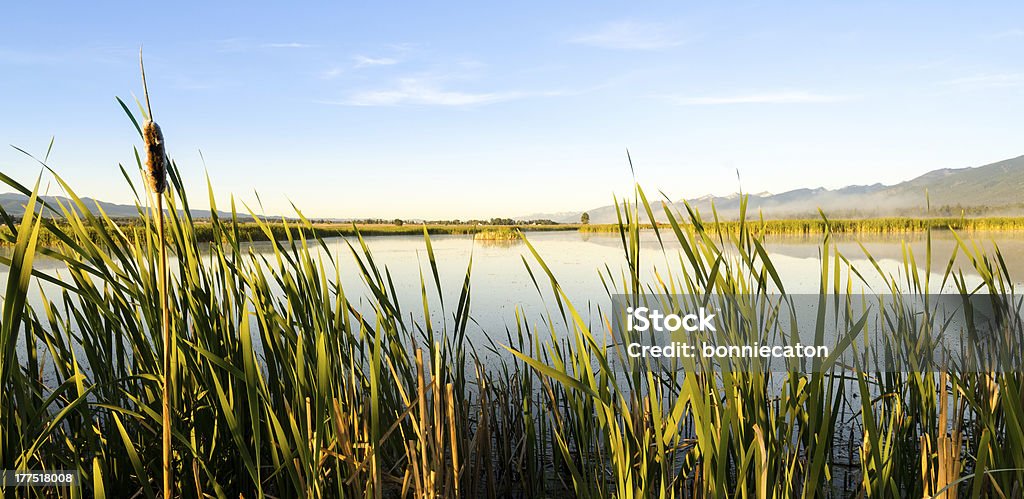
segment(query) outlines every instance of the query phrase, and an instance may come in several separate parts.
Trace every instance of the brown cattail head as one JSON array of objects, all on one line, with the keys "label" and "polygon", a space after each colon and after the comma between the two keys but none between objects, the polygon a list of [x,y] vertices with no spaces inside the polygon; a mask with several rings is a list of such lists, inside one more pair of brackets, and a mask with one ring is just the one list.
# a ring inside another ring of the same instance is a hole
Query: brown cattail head
[{"label": "brown cattail head", "polygon": [[147,182],[152,190],[158,195],[163,193],[166,189],[166,174],[168,162],[165,149],[163,136],[160,127],[154,121],[148,120],[143,124],[143,133],[146,149]]}]

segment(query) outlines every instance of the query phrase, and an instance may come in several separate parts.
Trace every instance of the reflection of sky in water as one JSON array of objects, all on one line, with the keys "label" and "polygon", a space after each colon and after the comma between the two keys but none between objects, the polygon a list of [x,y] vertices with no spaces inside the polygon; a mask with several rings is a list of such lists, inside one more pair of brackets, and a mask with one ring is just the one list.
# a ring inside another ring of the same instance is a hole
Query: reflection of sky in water
[{"label": "reflection of sky in water", "polygon": [[[472,316],[476,323],[474,337],[482,330],[490,333],[496,342],[502,342],[506,326],[515,331],[515,310],[518,305],[525,311],[531,325],[542,326],[542,319],[549,311],[557,324],[561,323],[548,279],[526,244],[485,244],[468,236],[438,236],[432,238],[448,316],[454,312],[470,258],[473,263],[471,280]],[[594,307],[608,308],[610,300],[599,275],[611,273],[618,290],[622,290],[626,265],[618,234],[584,234],[573,232],[528,232],[528,238],[554,274],[576,307],[587,318],[587,310]],[[435,325],[441,320],[422,236],[385,236],[365,238],[378,266],[387,267],[394,282],[404,316],[422,320],[422,302],[419,277],[422,268]],[[821,238],[779,236],[769,238],[766,247],[788,293],[815,293],[819,287]],[[885,273],[899,277],[904,286],[903,240],[923,269],[926,252],[924,234],[859,237]],[[685,259],[671,233],[662,233],[666,246],[663,252],[653,231],[646,231],[642,237],[641,265],[646,283],[652,283],[656,274],[664,279],[670,274],[679,279],[680,258]],[[976,243],[991,251],[993,238],[997,241],[1014,282],[1019,284],[1024,274],[1024,233],[990,233],[975,235]],[[342,239],[331,239],[328,245],[334,257],[339,260],[342,285],[350,299],[368,294],[351,253]],[[838,250],[846,256],[876,291],[884,291],[883,281],[852,236],[835,237]],[[956,241],[947,233],[933,235],[932,287],[936,291]],[[35,267],[57,275],[63,265],[53,259],[37,258]],[[958,262],[970,285],[978,283],[978,277],[961,253]],[[56,287],[43,282],[43,289],[52,300],[58,297]],[[271,252],[269,243],[255,243],[256,252]],[[30,294],[31,303],[40,304],[39,293],[34,289]],[[540,288],[539,294],[524,264],[524,258]],[[0,273],[0,279],[6,283],[7,273],[5,267]],[[956,292],[950,282],[943,292]]]}]

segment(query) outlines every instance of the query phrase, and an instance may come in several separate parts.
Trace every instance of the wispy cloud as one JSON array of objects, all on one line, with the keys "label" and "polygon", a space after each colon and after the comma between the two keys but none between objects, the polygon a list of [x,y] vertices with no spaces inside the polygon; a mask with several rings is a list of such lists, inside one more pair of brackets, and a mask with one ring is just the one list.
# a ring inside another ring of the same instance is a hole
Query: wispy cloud
[{"label": "wispy cloud", "polygon": [[575,36],[568,41],[572,43],[603,48],[626,50],[655,50],[669,48],[683,44],[685,40],[680,36],[662,24],[652,23],[642,23],[631,21],[621,21],[608,24],[596,31]]},{"label": "wispy cloud", "polygon": [[419,78],[404,78],[399,80],[393,88],[358,92],[341,101],[320,101],[327,104],[354,106],[399,106],[404,105],[445,106],[450,107],[484,105],[534,97],[549,97],[565,94],[561,92],[534,92],[512,91],[475,92],[446,89],[435,81]]},{"label": "wispy cloud", "polygon": [[355,62],[355,67],[359,68],[371,66],[385,66],[398,64],[399,60],[392,58],[375,58],[362,55],[356,55],[352,57]]},{"label": "wispy cloud", "polygon": [[849,100],[851,96],[821,94],[803,91],[788,91],[784,92],[776,92],[743,94],[723,96],[700,96],[696,97],[670,96],[670,100],[679,105],[723,105],[746,104],[798,104],[821,103],[831,103]]},{"label": "wispy cloud", "polygon": [[969,89],[993,88],[1006,87],[1014,87],[1024,85],[1024,73],[983,73],[965,77],[958,78],[947,81],[943,84]]},{"label": "wispy cloud", "polygon": [[266,48],[272,48],[295,49],[301,49],[316,48],[317,45],[299,42],[277,42],[275,43],[265,43],[261,44],[261,47]]},{"label": "wispy cloud", "polygon": [[334,67],[323,71],[320,75],[320,77],[327,80],[334,79],[344,74],[344,69],[338,67]]},{"label": "wispy cloud", "polygon": [[213,40],[212,43],[217,51],[229,53],[236,52],[245,52],[264,49],[311,49],[319,47],[318,45],[296,41],[282,42],[261,42],[245,38],[240,38],[236,37],[216,40]]}]

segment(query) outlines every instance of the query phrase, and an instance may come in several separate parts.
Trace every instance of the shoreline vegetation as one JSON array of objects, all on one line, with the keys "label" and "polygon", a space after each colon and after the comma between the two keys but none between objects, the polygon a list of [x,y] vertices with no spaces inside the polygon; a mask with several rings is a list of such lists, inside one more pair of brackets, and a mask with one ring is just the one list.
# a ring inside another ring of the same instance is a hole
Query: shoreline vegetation
[{"label": "shoreline vegetation", "polygon": [[488,241],[517,241],[521,239],[524,230],[530,230],[513,227],[493,227],[479,231],[474,234],[474,239]]},{"label": "shoreline vegetation", "polygon": [[[932,230],[951,230],[960,232],[1003,231],[1024,231],[1024,217],[949,218],[943,217],[928,218],[898,217],[851,219],[833,219],[829,218],[766,220],[751,219],[744,221],[704,221],[700,223],[705,231],[739,234],[742,229],[757,235],[814,235],[821,236],[827,233],[834,234],[881,234],[922,233]],[[578,230],[582,232],[619,232],[619,224],[596,224],[592,225],[579,225]],[[692,232],[695,224],[679,222],[679,226]],[[652,230],[654,225],[648,223],[639,225],[641,230]],[[658,223],[658,229],[671,229],[672,225],[668,223]],[[675,218],[682,218],[679,214],[675,214]]]},{"label": "shoreline vegetation", "polygon": [[[305,223],[301,221],[269,221],[263,222],[238,221],[233,227],[240,241],[253,242],[264,242],[283,239],[290,233],[294,236],[301,235],[311,240],[339,237],[414,236],[422,236],[425,230],[429,235],[457,235],[478,236],[482,239],[494,239],[506,234],[514,234],[517,229],[526,232],[571,231],[579,229],[577,225],[527,225],[505,226],[500,225],[428,224],[405,223],[401,225],[385,224]],[[192,230],[198,242],[211,242],[219,236],[224,240],[225,234],[215,228],[221,221],[197,220],[193,222]],[[143,220],[111,220],[129,241],[133,241],[147,229]],[[56,222],[45,223],[39,235],[39,245],[50,246],[62,243],[52,228],[65,231],[67,224]],[[0,227],[0,246],[13,244],[12,233],[7,227]],[[95,239],[99,232],[87,228],[88,234]]]},{"label": "shoreline vegetation", "polygon": [[[619,224],[593,224],[521,223],[497,224],[380,223],[303,222],[299,220],[279,220],[269,219],[256,223],[247,218],[236,222],[233,229],[241,241],[265,242],[286,237],[289,232],[313,239],[341,237],[418,236],[425,232],[431,235],[471,235],[480,240],[514,240],[519,238],[518,232],[578,231],[582,233],[619,233]],[[925,233],[930,230],[968,233],[979,232],[1024,232],[1024,217],[950,218],[926,218],[892,217],[871,219],[829,219],[763,220],[702,222],[703,230],[714,233],[721,232],[737,235],[742,227],[753,234],[766,236],[787,235],[821,236],[827,232],[835,235],[850,234],[875,235]],[[41,246],[51,246],[62,243],[54,229],[61,231],[68,229],[67,223],[57,219],[44,218],[37,242]],[[223,238],[224,234],[214,229],[216,222],[212,219],[194,219],[192,229],[198,242],[212,242],[218,233]],[[112,219],[108,222],[114,225],[133,242],[146,228],[144,219]],[[0,226],[0,247],[14,245],[13,232],[7,226]],[[680,229],[693,234],[695,224],[679,222]],[[653,230],[654,225],[648,223],[637,226],[640,231]],[[86,230],[95,243],[98,232],[86,226]],[[658,223],[659,230],[672,230],[671,223]]]},{"label": "shoreline vegetation", "polygon": [[[168,487],[176,497],[489,497],[808,497],[1021,497],[1024,484],[1024,373],[1016,371],[978,372],[956,366],[913,372],[880,372],[839,364],[832,355],[810,367],[793,359],[786,371],[709,369],[689,363],[666,368],[651,359],[634,359],[612,340],[605,299],[620,293],[639,301],[645,292],[744,299],[733,312],[735,344],[781,339],[768,293],[787,294],[754,220],[736,222],[727,238],[694,212],[684,221],[664,206],[650,205],[637,184],[632,199],[617,203],[622,259],[595,273],[609,294],[575,304],[525,233],[523,268],[544,304],[544,311],[514,308],[503,331],[479,331],[472,302],[473,263],[468,263],[457,299],[444,291],[428,227],[415,227],[424,244],[419,300],[399,301],[389,268],[380,266],[359,234],[339,250],[307,237],[317,229],[306,220],[279,225],[255,217],[250,227],[235,219],[192,220],[178,168],[169,164],[165,238],[149,217],[129,230],[87,207],[55,172],[54,178],[75,204],[55,223],[40,216],[39,180],[30,188],[3,175],[0,180],[29,197],[22,217],[0,216],[13,250],[0,257],[7,270],[0,330],[0,469],[76,471],[82,488],[48,489],[60,497],[160,497],[163,431],[170,435]],[[907,342],[920,354],[936,347],[918,312],[904,308],[900,299],[928,301],[933,267],[964,300],[982,294],[998,310],[1020,311],[1021,305],[1000,250],[979,248],[955,231],[957,250],[950,256],[904,250],[903,272],[893,276],[878,266],[856,269],[822,225],[815,343],[823,343],[826,328],[838,328],[835,353],[856,346],[866,325],[847,292],[867,285],[862,272],[877,272],[893,302],[884,304],[879,334],[894,355]],[[641,250],[641,232],[657,213],[671,223],[657,234],[679,244],[651,263]],[[63,281],[33,267],[39,254],[61,261]],[[253,232],[270,238],[273,256],[243,250]],[[1024,358],[1019,328],[1015,337],[1000,336],[1010,359]],[[359,277],[344,281],[338,265],[343,257],[358,262]],[[954,260],[971,265],[981,280],[977,287],[954,269]],[[163,250],[180,262],[160,280]],[[49,296],[33,279],[47,280],[60,288]],[[61,244],[42,248],[44,230]],[[650,265],[658,265],[655,279],[644,278]],[[680,301],[672,310],[697,306]],[[160,335],[165,317],[170,334]],[[582,306],[597,314],[587,320]]]}]

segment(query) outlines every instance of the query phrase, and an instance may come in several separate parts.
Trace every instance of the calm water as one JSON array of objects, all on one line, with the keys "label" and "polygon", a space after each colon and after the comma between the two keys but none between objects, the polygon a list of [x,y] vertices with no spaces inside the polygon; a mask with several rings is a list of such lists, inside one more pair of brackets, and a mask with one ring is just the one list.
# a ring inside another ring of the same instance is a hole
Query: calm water
[{"label": "calm water", "polygon": [[[524,243],[500,244],[476,241],[470,236],[431,236],[449,315],[455,309],[468,265],[472,258],[471,291],[475,336],[485,332],[498,340],[504,336],[506,326],[515,331],[515,308],[520,306],[532,325],[540,326],[549,306],[554,308],[550,283]],[[531,233],[527,236],[579,310],[607,308],[610,300],[599,275],[610,273],[621,290],[626,264],[619,237],[615,234],[584,234],[569,231]],[[376,262],[390,271],[405,316],[422,320],[420,270],[426,278],[436,325],[441,320],[422,236],[379,236],[365,238]],[[770,238],[766,247],[789,293],[815,293],[818,288],[821,263],[819,238],[780,236]],[[871,236],[859,238],[885,272],[902,278],[904,246],[912,250],[920,267],[924,266],[926,247],[924,235],[910,234],[895,236]],[[641,264],[646,282],[653,282],[655,276],[679,275],[682,253],[678,245],[667,239],[663,252],[653,231],[643,233]],[[1010,276],[1016,284],[1024,283],[1024,233],[975,233],[970,242],[990,251],[998,245],[1009,268]],[[358,268],[344,239],[327,240],[332,255],[340,262],[342,284],[348,297],[367,297],[367,291],[361,281]],[[845,236],[836,239],[838,251],[846,255],[876,291],[884,290],[883,281],[854,238]],[[938,292],[937,285],[955,246],[952,234],[933,234],[933,290]],[[60,274],[60,262],[37,258],[36,267],[56,275]],[[969,283],[980,281],[962,253],[957,260]],[[256,243],[253,248],[258,252],[271,252],[269,243]],[[56,298],[56,290],[44,283],[44,291]],[[539,292],[526,268],[528,263],[539,286]],[[0,282],[6,282],[7,272],[5,267],[0,272]],[[38,293],[32,292],[32,303],[39,303]],[[948,284],[944,291],[956,291]]]}]

